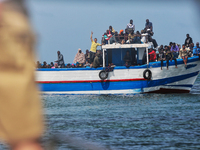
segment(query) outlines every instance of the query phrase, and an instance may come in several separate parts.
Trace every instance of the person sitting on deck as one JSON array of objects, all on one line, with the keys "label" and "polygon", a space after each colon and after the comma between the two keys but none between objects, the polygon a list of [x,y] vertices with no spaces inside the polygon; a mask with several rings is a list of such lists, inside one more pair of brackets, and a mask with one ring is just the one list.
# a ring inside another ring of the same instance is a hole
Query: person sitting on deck
[{"label": "person sitting on deck", "polygon": [[66,66],[66,68],[71,68],[71,66],[69,62]]},{"label": "person sitting on deck", "polygon": [[88,62],[86,59],[86,62],[84,66],[85,67],[90,66],[89,60]]},{"label": "person sitting on deck", "polygon": [[162,71],[163,61],[167,60],[166,59],[166,55],[165,52],[163,48],[162,47],[159,51],[159,58],[161,62],[161,69]]},{"label": "person sitting on deck", "polygon": [[90,56],[90,61],[91,67],[96,53],[97,46],[101,46],[101,44],[97,43],[97,38],[94,38],[94,41],[92,38],[93,32],[91,32],[91,36],[90,37],[92,44],[91,43]]},{"label": "person sitting on deck", "polygon": [[192,44],[189,44],[188,53],[188,57],[192,57],[193,55],[193,51],[194,43],[190,43]]},{"label": "person sitting on deck", "polygon": [[133,39],[133,43],[137,43],[140,44],[141,42],[141,35],[139,31],[137,31]]},{"label": "person sitting on deck", "polygon": [[90,60],[90,54],[88,49],[87,48],[85,56],[85,60],[89,62]]},{"label": "person sitting on deck", "polygon": [[134,40],[135,34],[134,35],[133,31],[130,31],[129,35],[128,36],[128,41],[129,45],[131,43],[133,43],[133,38]]},{"label": "person sitting on deck", "polygon": [[160,56],[161,53],[159,52],[163,51],[164,53],[164,50],[163,45],[160,45],[158,49],[157,59],[159,62]]},{"label": "person sitting on deck", "polygon": [[101,68],[103,65],[103,52],[100,50],[99,50],[96,52],[100,54],[99,57],[99,61]]},{"label": "person sitting on deck", "polygon": [[113,63],[109,63],[109,64],[105,69],[106,72],[112,72],[114,69],[115,65]]},{"label": "person sitting on deck", "polygon": [[199,41],[198,43],[197,41],[196,46],[193,47],[193,55],[199,56],[199,60],[200,58],[200,52]]},{"label": "person sitting on deck", "polygon": [[130,67],[132,60],[132,58],[129,51],[126,51],[126,54],[123,59],[125,62],[126,65],[127,63]]},{"label": "person sitting on deck", "polygon": [[36,67],[37,68],[42,68],[42,66],[40,62],[38,61],[37,60]]},{"label": "person sitting on deck", "polygon": [[179,51],[179,47],[175,44],[177,43],[173,43],[171,48],[171,52],[172,52],[174,57],[177,58],[178,58]]},{"label": "person sitting on deck", "polygon": [[122,45],[125,44],[125,40],[123,39],[121,42]]},{"label": "person sitting on deck", "polygon": [[58,68],[58,63],[55,63],[53,67],[50,68]]},{"label": "person sitting on deck", "polygon": [[160,47],[158,49],[159,53],[161,50],[165,50],[164,49],[163,45],[160,45]]},{"label": "person sitting on deck", "polygon": [[100,60],[99,62],[100,53],[98,53],[100,52],[96,53],[96,55],[94,59],[94,61],[92,65],[94,68],[100,67]]},{"label": "person sitting on deck", "polygon": [[123,30],[120,30],[119,36],[119,40],[120,44],[121,42],[124,38],[124,35]]},{"label": "person sitting on deck", "polygon": [[156,60],[156,55],[155,51],[151,48],[148,54],[149,54],[149,61],[151,62],[155,62]]},{"label": "person sitting on deck", "polygon": [[47,68],[47,64],[45,60],[43,63],[42,69],[43,68]]},{"label": "person sitting on deck", "polygon": [[[158,46],[157,41],[151,37],[153,35],[150,35],[147,31],[148,35],[148,41],[153,43],[154,48],[157,48]],[[151,29],[146,29],[149,30]]]},{"label": "person sitting on deck", "polygon": [[133,20],[131,19],[129,24],[127,24],[126,29],[128,30],[128,34],[129,33],[133,32],[134,34],[135,29],[135,25],[133,24]]},{"label": "person sitting on deck", "polygon": [[182,49],[180,49],[180,55],[183,60],[183,61],[185,65],[185,67],[187,67],[187,63],[188,53],[186,49],[184,43],[182,46]]},{"label": "person sitting on deck", "polygon": [[116,30],[114,35],[115,41],[115,43],[120,43],[120,38],[117,31]]},{"label": "person sitting on deck", "polygon": [[169,63],[169,59],[170,61],[174,60],[175,62],[175,66],[177,69],[177,61],[175,57],[174,58],[173,54],[168,47],[167,45],[165,48],[166,53],[167,67],[167,71],[168,69]]},{"label": "person sitting on deck", "polygon": [[54,65],[54,63],[52,61],[50,64],[50,67],[53,67]]},{"label": "person sitting on deck", "polygon": [[48,64],[47,63],[47,68],[51,68],[52,67]]},{"label": "person sitting on deck", "polygon": [[186,34],[185,45],[186,48],[190,47],[189,46],[189,44],[193,43],[193,41],[191,37],[190,38],[189,34]]},{"label": "person sitting on deck", "polygon": [[125,43],[128,39],[128,34],[129,36],[128,29],[125,29],[124,37]]},{"label": "person sitting on deck", "polygon": [[83,64],[85,63],[85,56],[81,49],[79,47],[77,54],[75,56],[73,63],[78,64],[76,63]]},{"label": "person sitting on deck", "polygon": [[112,44],[115,40],[114,36],[110,30],[107,30],[106,34],[107,38],[105,36],[106,41],[107,39],[107,44]]},{"label": "person sitting on deck", "polygon": [[147,43],[148,41],[148,33],[145,33],[144,30],[141,30],[141,42],[143,43]]},{"label": "person sitting on deck", "polygon": [[102,44],[108,44],[108,41],[109,39],[107,35],[107,32],[105,32],[102,36]]},{"label": "person sitting on deck", "polygon": [[112,26],[109,26],[109,30],[112,35],[116,34],[115,33],[115,31]]}]

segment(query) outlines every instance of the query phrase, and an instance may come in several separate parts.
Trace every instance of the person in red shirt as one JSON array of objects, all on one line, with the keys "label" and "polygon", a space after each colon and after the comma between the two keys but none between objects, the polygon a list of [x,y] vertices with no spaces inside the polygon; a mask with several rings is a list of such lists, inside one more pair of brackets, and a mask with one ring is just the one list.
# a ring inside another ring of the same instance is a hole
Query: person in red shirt
[{"label": "person in red shirt", "polygon": [[152,62],[156,61],[156,55],[155,51],[151,48],[149,52],[149,61]]}]

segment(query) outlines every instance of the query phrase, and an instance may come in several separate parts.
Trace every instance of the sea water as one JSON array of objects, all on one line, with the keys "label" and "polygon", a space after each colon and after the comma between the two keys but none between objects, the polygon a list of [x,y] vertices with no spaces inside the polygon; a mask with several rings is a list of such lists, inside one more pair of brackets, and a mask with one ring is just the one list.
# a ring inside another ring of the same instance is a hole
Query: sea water
[{"label": "sea water", "polygon": [[77,145],[85,143],[101,147],[103,149],[127,149],[125,150],[139,149],[200,149],[200,75],[196,81],[190,94],[148,94],[126,95],[119,95],[121,96],[111,95],[92,96],[86,95],[69,95],[71,96],[63,95],[44,95],[43,97],[46,119],[46,124],[48,128],[46,133],[46,137],[50,137],[55,134],[61,142],[57,143],[57,149],[61,150],[68,149],[81,149],[81,146],[77,148],[75,143],[72,147],[67,139],[72,136],[76,140]]},{"label": "sea water", "polygon": [[98,96],[84,95],[42,95],[42,100],[44,105],[45,121],[47,129],[43,137],[43,142],[46,147],[61,150],[86,149],[110,149],[114,150],[153,149],[200,149],[200,75],[196,81],[190,94],[148,94],[126,95],[104,95]]}]

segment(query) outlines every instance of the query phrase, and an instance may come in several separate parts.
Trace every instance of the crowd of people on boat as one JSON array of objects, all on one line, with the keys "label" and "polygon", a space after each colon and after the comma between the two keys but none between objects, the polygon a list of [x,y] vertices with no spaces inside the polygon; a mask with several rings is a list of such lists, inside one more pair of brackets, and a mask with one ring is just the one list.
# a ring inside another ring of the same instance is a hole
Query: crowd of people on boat
[{"label": "crowd of people on boat", "polygon": [[[183,61],[186,67],[187,67],[187,63],[188,57],[190,57],[195,56],[195,55],[200,57],[200,51],[199,42],[196,43],[196,45],[195,47],[192,38],[188,35],[190,34],[186,34],[186,38],[184,44],[180,45],[175,43],[176,42],[170,42],[169,45],[164,45],[166,46],[161,45],[158,49],[159,50],[153,49],[149,49],[149,54],[148,52],[150,62],[161,61],[161,70],[163,66],[163,61],[166,61],[166,65],[168,70],[169,62],[170,61],[174,60],[176,69],[177,67],[177,59],[183,59]],[[143,63],[146,63],[146,53],[145,51],[143,58]]]},{"label": "crowd of people on boat", "polygon": [[68,63],[69,64],[65,65],[63,55],[59,52],[61,51],[57,51],[58,56],[58,60],[55,61],[55,64],[52,62],[49,64],[46,63],[46,61],[43,62],[43,66],[38,60],[36,65],[38,69],[39,68],[72,68],[89,67],[95,67],[93,68],[101,67],[103,64],[103,54],[101,50],[97,50],[97,46],[101,46],[101,44],[97,43],[97,38],[94,38],[94,41],[92,36],[93,34],[93,32],[91,32],[91,37],[90,35],[91,42],[91,46],[90,51],[88,50],[87,49],[85,55],[80,48],[78,51],[75,56],[74,60],[72,64]]},{"label": "crowd of people on boat", "polygon": [[59,50],[57,53],[58,53],[58,60],[54,61],[56,62],[51,62],[49,65],[45,60],[42,65],[38,60],[36,65],[37,67],[38,68],[75,68],[90,67],[94,67],[94,68],[101,67],[103,64],[103,54],[101,50],[97,50],[97,51],[93,59],[93,63],[92,66],[91,65],[90,57],[90,53],[88,49],[86,50],[85,55],[79,47],[78,51],[75,56],[73,63],[71,63],[65,64],[64,61],[62,53],[61,55]]},{"label": "crowd of people on boat", "polygon": [[141,32],[137,31],[135,33],[135,24],[134,26],[133,21],[132,18],[124,30],[122,28],[119,32],[118,34],[117,30],[116,32],[112,26],[109,26],[109,28],[102,36],[102,44],[114,44],[112,43],[118,44],[116,43],[123,44],[138,44],[152,42],[155,49],[156,47],[157,49],[158,45],[155,39],[152,38],[152,37],[154,34],[153,30],[153,26],[152,22],[149,21],[149,19],[146,19],[146,21],[144,29],[141,30]]},{"label": "crowd of people on boat", "polygon": [[[174,42],[170,42],[169,45],[162,45],[158,46],[156,40],[152,38],[153,34],[153,24],[147,18],[145,28],[140,32],[144,33],[144,36],[137,31],[134,35],[135,27],[134,23],[131,19],[125,30],[125,34],[121,29],[119,34],[114,30],[112,26],[110,26],[106,33],[104,33],[102,40],[102,44],[97,43],[97,38],[93,38],[93,32],[91,32],[90,41],[91,39],[91,46],[90,51],[87,49],[85,55],[80,48],[75,56],[74,60],[72,64],[69,63],[65,65],[63,56],[60,51],[57,51],[58,59],[55,63],[51,62],[49,65],[45,60],[42,65],[38,60],[36,64],[37,68],[68,68],[93,67],[95,68],[103,66],[103,55],[102,50],[97,50],[97,47],[106,44],[110,44],[113,42],[118,42],[122,44],[129,43],[141,43],[150,41],[154,44],[154,48],[148,49],[149,62],[161,61],[161,71],[163,66],[163,61],[166,61],[167,70],[169,65],[169,61],[175,61],[175,66],[177,69],[177,59],[182,59],[186,67],[188,58],[195,55],[200,57],[200,51],[199,42],[197,42],[195,47],[192,39],[189,34],[186,34],[186,38],[184,43],[182,46]],[[142,64],[137,64],[136,59],[136,55],[131,55],[128,50],[123,58],[125,63],[124,66],[141,65],[147,63],[147,53],[145,49],[142,61]],[[109,66],[113,65],[111,62]]]}]

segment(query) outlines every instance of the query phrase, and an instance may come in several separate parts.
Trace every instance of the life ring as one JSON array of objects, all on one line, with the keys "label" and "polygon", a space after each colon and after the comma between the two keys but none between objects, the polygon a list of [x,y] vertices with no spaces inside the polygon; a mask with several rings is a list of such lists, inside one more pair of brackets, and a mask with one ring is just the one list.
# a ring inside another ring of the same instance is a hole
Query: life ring
[{"label": "life ring", "polygon": [[145,79],[150,80],[152,77],[152,72],[148,69],[146,69],[143,73],[144,80]]},{"label": "life ring", "polygon": [[103,80],[107,78],[108,76],[108,72],[107,72],[104,70],[103,70],[99,72],[99,78]]}]

